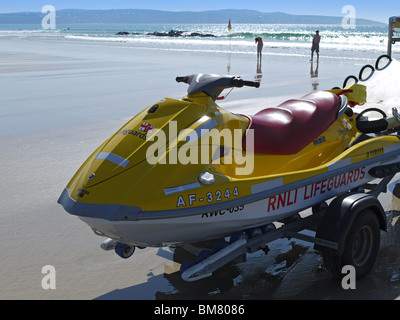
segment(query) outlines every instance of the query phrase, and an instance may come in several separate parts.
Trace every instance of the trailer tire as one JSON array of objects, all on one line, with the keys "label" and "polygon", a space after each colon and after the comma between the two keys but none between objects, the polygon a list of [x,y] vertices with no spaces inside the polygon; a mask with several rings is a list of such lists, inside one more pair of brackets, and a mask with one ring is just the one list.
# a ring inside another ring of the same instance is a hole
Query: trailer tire
[{"label": "trailer tire", "polygon": [[327,269],[335,278],[340,279],[343,277],[342,270],[344,266],[351,265],[355,268],[357,279],[361,279],[369,273],[375,264],[378,255],[380,244],[380,226],[379,221],[375,213],[371,209],[366,209],[360,213],[354,222],[347,236],[345,247],[343,254],[340,256],[328,253],[323,253],[324,264]]}]

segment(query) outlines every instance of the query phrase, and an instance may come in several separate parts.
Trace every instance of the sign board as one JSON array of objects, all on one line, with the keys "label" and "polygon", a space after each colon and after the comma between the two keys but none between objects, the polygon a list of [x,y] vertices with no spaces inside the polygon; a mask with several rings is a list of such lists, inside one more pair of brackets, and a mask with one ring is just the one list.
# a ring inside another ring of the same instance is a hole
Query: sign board
[{"label": "sign board", "polygon": [[388,34],[389,32],[388,43],[388,55],[391,56],[392,50],[392,45],[396,43],[396,42],[400,42],[400,16],[396,16],[389,18],[389,27]]}]

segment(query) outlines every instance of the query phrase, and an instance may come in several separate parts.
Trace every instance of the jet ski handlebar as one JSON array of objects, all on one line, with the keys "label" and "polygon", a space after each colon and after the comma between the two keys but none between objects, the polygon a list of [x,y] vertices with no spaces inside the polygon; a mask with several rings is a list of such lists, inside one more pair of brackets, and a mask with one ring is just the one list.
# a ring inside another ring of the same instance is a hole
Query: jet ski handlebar
[{"label": "jet ski handlebar", "polygon": [[235,76],[222,76],[211,74],[194,74],[189,76],[182,76],[175,78],[178,83],[184,82],[183,83],[189,84],[188,94],[191,95],[200,92],[204,92],[215,100],[223,90],[236,87],[240,88],[245,86],[259,88],[261,83],[254,81],[247,81]]},{"label": "jet ski handlebar", "polygon": [[[260,82],[254,81],[248,81],[244,80],[239,77],[231,77],[232,79],[232,87],[237,87],[239,88],[245,86],[259,88],[260,86]],[[189,81],[193,75],[189,76],[186,76],[176,77],[176,81],[179,83],[190,83]]]}]

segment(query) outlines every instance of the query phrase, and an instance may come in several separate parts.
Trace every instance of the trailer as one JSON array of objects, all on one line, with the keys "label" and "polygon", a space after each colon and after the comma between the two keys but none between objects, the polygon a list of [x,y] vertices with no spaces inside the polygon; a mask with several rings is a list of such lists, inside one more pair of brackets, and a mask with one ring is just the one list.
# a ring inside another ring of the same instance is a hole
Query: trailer
[{"label": "trailer", "polygon": [[[374,265],[379,252],[381,231],[387,231],[387,219],[384,209],[377,198],[382,193],[387,191],[387,186],[393,178],[396,173],[400,172],[400,162],[387,166],[377,166],[369,172],[381,181],[376,184],[369,184],[336,197],[328,203],[324,202],[311,208],[311,213],[304,217],[300,213],[295,213],[289,218],[267,226],[263,228],[256,228],[240,231],[229,238],[215,242],[212,248],[193,245],[185,245],[181,248],[193,254],[197,258],[182,262],[180,273],[183,280],[189,282],[197,281],[212,276],[213,272],[233,261],[246,261],[246,255],[261,250],[268,254],[268,243],[280,239],[286,238],[290,239],[294,238],[313,243],[315,249],[322,252],[326,269],[336,278],[341,278],[343,266],[351,265],[355,268],[357,279],[361,279],[368,274]],[[306,230],[315,231],[315,237],[300,232]]]}]

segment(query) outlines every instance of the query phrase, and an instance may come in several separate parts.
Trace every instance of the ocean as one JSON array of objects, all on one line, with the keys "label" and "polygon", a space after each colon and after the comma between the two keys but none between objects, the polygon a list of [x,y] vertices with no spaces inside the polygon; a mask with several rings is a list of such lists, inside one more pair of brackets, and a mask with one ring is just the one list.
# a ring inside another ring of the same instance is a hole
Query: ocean
[{"label": "ocean", "polygon": [[[304,25],[282,24],[242,24],[232,25],[232,30],[228,31],[228,24],[85,24],[57,25],[57,30],[45,30],[37,25],[0,25],[0,37],[17,37],[27,39],[39,38],[43,39],[60,38],[76,41],[90,41],[112,46],[124,46],[162,50],[213,53],[219,54],[230,53],[249,55],[256,53],[255,37],[262,36],[264,43],[263,55],[306,57],[310,57],[311,42],[316,30],[320,31],[321,39],[320,50],[321,58],[336,59],[373,60],[387,52],[387,45],[388,33],[387,26],[356,26],[356,29],[345,29],[340,25]],[[393,45],[393,56],[400,54],[400,44]]]}]

